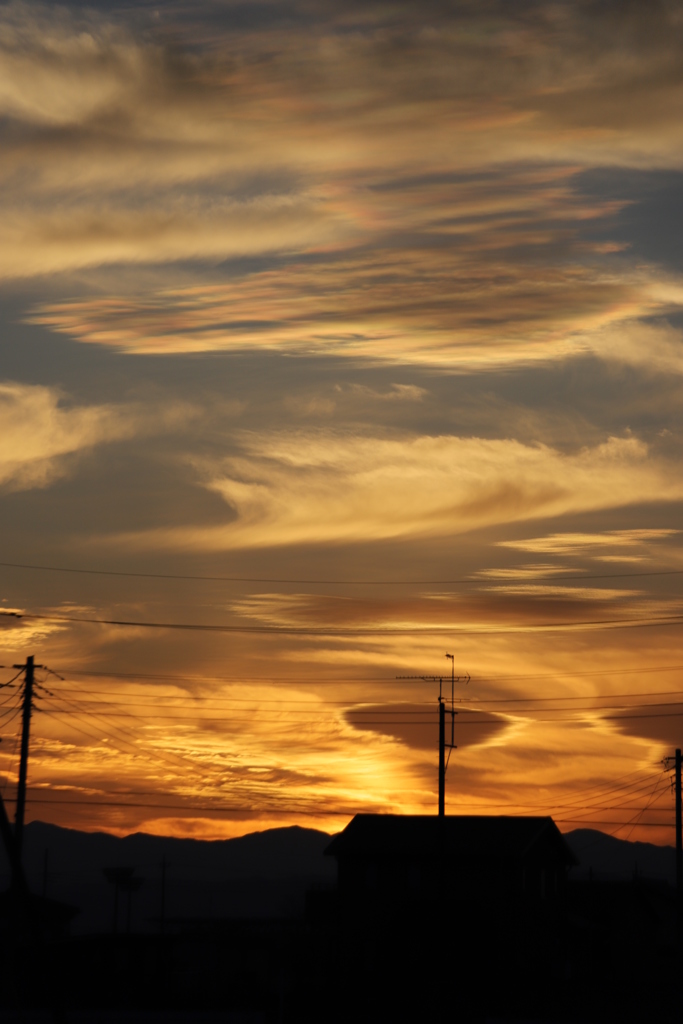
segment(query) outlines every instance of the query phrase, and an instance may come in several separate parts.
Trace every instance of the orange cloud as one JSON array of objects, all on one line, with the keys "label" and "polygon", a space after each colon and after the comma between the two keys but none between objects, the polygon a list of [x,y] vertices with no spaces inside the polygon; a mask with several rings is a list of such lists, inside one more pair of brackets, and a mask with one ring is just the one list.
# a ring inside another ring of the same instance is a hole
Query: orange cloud
[{"label": "orange cloud", "polygon": [[[5,121],[0,163],[0,275],[7,282],[40,277],[34,322],[83,343],[124,353],[269,352],[347,357],[357,367],[410,364],[453,373],[536,365],[587,354],[635,369],[634,376],[681,374],[681,336],[677,327],[643,321],[681,310],[680,279],[633,258],[610,230],[625,201],[586,197],[581,172],[591,168],[681,169],[680,65],[683,26],[674,8],[561,5],[370,4],[308,6],[283,27],[269,22],[270,7],[236,25],[227,4],[203,26],[201,6],[138,29],[122,17],[13,2],[0,10],[0,111]],[[643,559],[646,565],[681,561],[671,529],[638,530],[657,503],[681,501],[681,474],[667,447],[626,434],[622,412],[548,442],[549,414],[525,408],[502,428],[449,419],[418,384],[396,384],[391,368],[371,382],[278,397],[278,415],[333,417],[345,405],[375,407],[375,418],[340,419],[322,431],[235,431],[217,456],[215,427],[189,439],[180,456],[214,501],[209,526],[156,527],[107,537],[105,521],[59,548],[115,564],[189,555],[224,574],[269,575],[306,557],[316,579],[331,566],[418,574],[426,563],[469,578],[500,559],[523,583],[482,577],[465,596],[415,588],[403,599],[386,587],[372,600],[351,588],[343,601],[309,594],[187,590],[104,578],[67,600],[59,586],[25,585],[26,607],[92,609],[92,618],[225,619],[238,626],[310,628],[310,634],[231,636],[64,623],[57,627],[3,621],[3,664],[13,664],[30,652],[68,677],[70,667],[88,692],[59,692],[35,717],[32,794],[82,803],[31,804],[33,813],[80,826],[220,836],[301,819],[330,828],[357,810],[432,810],[436,802],[436,737],[389,714],[435,707],[436,686],[393,677],[444,670],[443,645],[471,675],[450,770],[448,807],[458,810],[552,812],[563,819],[624,817],[585,796],[589,787],[631,772],[646,788],[677,727],[675,696],[664,697],[663,718],[635,718],[639,691],[680,687],[679,629],[583,630],[582,620],[680,613],[679,597],[649,586],[580,586],[546,580],[563,566],[509,566],[520,549],[552,560]],[[195,412],[70,403],[54,389],[7,384],[0,388],[0,425],[8,442],[0,476],[5,488],[43,487],[67,473],[75,458],[109,442],[176,428]],[[567,517],[525,541],[508,524]],[[627,704],[627,722],[596,705],[607,694]],[[421,437],[398,432],[407,409],[420,414]],[[618,507],[629,530],[599,529]],[[565,719],[521,697],[559,701]],[[10,746],[2,743],[0,770],[13,774]],[[165,672],[190,677],[171,685],[155,677]],[[8,583],[6,607],[22,603]],[[385,721],[363,718],[381,706]],[[552,635],[529,628],[543,620]]]},{"label": "orange cloud", "polygon": [[[457,5],[430,17],[371,3],[362,17],[325,8],[285,33],[267,23],[217,31],[210,41],[194,21],[195,48],[184,54],[150,29],[143,35],[98,15],[71,15],[38,5],[13,4],[0,17],[0,110],[28,128],[19,142],[10,138],[0,157],[0,174],[11,200],[0,222],[0,275],[8,280],[99,267],[193,263],[202,267],[203,283],[191,288],[172,287],[189,272],[169,268],[169,287],[147,295],[134,285],[117,296],[96,272],[97,298],[42,304],[30,319],[80,340],[140,354],[251,350],[317,353],[469,370],[542,361],[585,352],[662,371],[682,370],[680,333],[639,319],[678,310],[683,298],[680,281],[618,256],[620,245],[586,230],[622,209],[624,200],[588,198],[579,191],[578,172],[596,166],[678,167],[683,153],[675,72],[680,25],[664,8],[648,19],[648,30],[613,33],[609,14],[539,7],[535,19],[521,19],[503,5],[495,18]],[[225,280],[206,263],[257,255],[278,258],[277,267]]]},{"label": "orange cloud", "polygon": [[225,286],[166,293],[142,299],[87,300],[54,304],[38,309],[29,319],[84,342],[104,345],[134,353],[159,354],[210,351],[247,351],[255,349],[369,358],[380,362],[423,363],[462,369],[541,361],[591,349],[590,340],[577,334],[667,308],[649,294],[646,282],[614,278],[591,269],[531,268],[465,253],[402,254],[398,258],[385,251],[355,263],[336,262],[315,266],[303,265],[260,273]]},{"label": "orange cloud", "polygon": [[484,526],[639,503],[646,494],[649,501],[681,500],[683,489],[668,463],[652,457],[646,445],[633,438],[611,438],[597,446],[567,455],[542,444],[526,445],[518,441],[452,437],[382,438],[358,437],[331,431],[239,435],[241,454],[226,458],[223,462],[194,463],[206,486],[220,495],[235,513],[235,520],[219,526],[159,529],[134,535],[127,534],[97,541],[133,549],[227,550],[308,543],[334,543],[404,537],[451,536]]},{"label": "orange cloud", "polygon": [[0,383],[0,426],[4,443],[0,453],[0,485],[17,490],[48,486],[70,471],[70,459],[102,444],[135,437],[141,434],[162,432],[187,422],[196,414],[189,404],[176,403],[159,410],[146,409],[142,407],[106,405],[76,406],[67,404],[59,391],[43,386],[14,383]]},{"label": "orange cloud", "polygon": [[[610,556],[604,554],[605,550],[640,548],[644,551],[653,551],[652,546],[654,542],[674,537],[682,531],[676,529],[647,527],[636,529],[608,530],[596,533],[562,533],[518,540],[502,540],[497,542],[499,546],[537,553],[569,555],[580,555],[601,558],[622,559],[622,554]],[[667,558],[671,558],[671,553],[667,549]]]}]

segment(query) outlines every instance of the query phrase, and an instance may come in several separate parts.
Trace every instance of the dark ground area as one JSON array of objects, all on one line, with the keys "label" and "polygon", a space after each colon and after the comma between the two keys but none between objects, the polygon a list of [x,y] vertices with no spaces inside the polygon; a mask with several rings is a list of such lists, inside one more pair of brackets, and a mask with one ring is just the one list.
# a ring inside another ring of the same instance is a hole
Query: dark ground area
[{"label": "dark ground area", "polygon": [[[551,905],[546,901],[506,903],[463,878],[446,879],[437,903],[395,901],[359,915],[347,913],[335,888],[336,864],[322,853],[331,837],[309,829],[279,829],[219,843],[137,836],[122,839],[29,824],[25,840],[26,868],[42,928],[33,931],[8,895],[0,905],[0,1020],[28,1024],[59,1020],[75,1024],[189,1024],[261,1024],[316,1021],[431,1021],[442,1018],[491,1024],[515,1021],[541,1024],[596,1024],[600,1022],[681,1021],[679,986],[681,951],[677,928],[673,849],[619,841],[585,829],[565,837],[582,862],[571,870],[566,892]],[[128,867],[142,883],[130,900],[104,877],[103,868]],[[166,861],[166,889],[162,896],[162,861]],[[79,909],[69,922],[68,905]],[[47,901],[38,898],[47,882]]]}]

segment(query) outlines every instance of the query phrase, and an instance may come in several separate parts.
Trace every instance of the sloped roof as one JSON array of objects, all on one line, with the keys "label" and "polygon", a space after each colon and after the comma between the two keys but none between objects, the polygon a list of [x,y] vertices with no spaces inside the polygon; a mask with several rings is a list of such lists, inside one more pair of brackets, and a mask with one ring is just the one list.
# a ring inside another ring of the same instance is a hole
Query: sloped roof
[{"label": "sloped roof", "polygon": [[576,864],[576,859],[551,817],[475,816],[448,815],[443,818],[433,815],[405,815],[357,814],[341,833],[334,837],[324,852],[335,857],[378,855],[386,857],[414,857],[418,859],[445,854],[454,859],[523,859],[531,853],[534,847],[552,849],[557,860],[568,865]]}]

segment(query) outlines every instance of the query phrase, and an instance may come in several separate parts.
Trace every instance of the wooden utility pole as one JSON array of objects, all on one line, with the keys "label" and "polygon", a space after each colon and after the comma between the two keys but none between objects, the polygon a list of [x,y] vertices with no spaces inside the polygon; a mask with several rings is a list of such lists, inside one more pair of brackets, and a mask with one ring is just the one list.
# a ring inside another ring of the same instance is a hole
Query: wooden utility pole
[{"label": "wooden utility pole", "polygon": [[[43,936],[41,922],[28,886],[21,859],[21,845],[25,800],[29,739],[29,725],[32,706],[34,677],[34,656],[28,656],[25,665],[13,666],[19,669],[24,669],[25,675],[23,701],[23,722],[19,789],[15,817],[15,829],[11,827],[3,799],[0,792],[0,838],[10,864],[12,875],[12,887],[17,899],[16,909],[20,921],[14,921],[15,932],[10,934],[10,950],[20,937],[21,929],[17,929],[17,924],[24,926],[34,947],[27,960],[24,950],[17,952],[17,966],[20,960],[41,965],[41,972],[35,972],[35,978],[41,977],[54,1024],[66,1024],[67,1019],[63,1007],[61,978],[52,958],[45,954],[43,947]],[[20,1016],[24,1017],[20,1006]]]},{"label": "wooden utility pole", "polygon": [[[470,682],[470,675],[455,677],[454,666],[454,655],[446,654],[446,658],[450,660],[452,665],[451,678],[451,695],[450,708],[446,708],[446,699],[443,694],[443,686],[444,676],[396,676],[400,680],[439,681],[439,756],[438,779],[438,816],[441,818],[445,817],[445,782],[448,763],[446,756],[446,748],[449,752],[456,748],[454,741],[454,722],[457,712],[455,708],[454,687],[456,682]],[[447,711],[451,716],[451,735],[450,742],[446,743],[445,724],[445,718]]]},{"label": "wooden utility pole", "polygon": [[675,752],[675,813],[676,819],[675,823],[676,837],[676,875],[677,895],[680,915],[683,908],[683,849],[682,826],[681,768],[681,749],[677,748]]},{"label": "wooden utility pole", "polygon": [[31,909],[30,904],[29,890],[17,848],[15,835],[12,830],[6,811],[4,802],[0,792],[0,838],[10,865],[14,889],[18,892],[29,917]]},{"label": "wooden utility pole", "polygon": [[671,770],[672,766],[674,770],[675,816],[676,862],[676,900],[677,922],[677,938],[679,945],[683,945],[683,859],[682,810],[681,780],[682,774],[682,753],[681,748],[676,748],[674,757],[666,756],[662,762],[666,770]]},{"label": "wooden utility pole", "polygon": [[162,936],[165,932],[166,924],[166,859],[165,854],[162,858],[161,869],[161,897],[160,920],[160,929]]},{"label": "wooden utility pole", "polygon": [[446,770],[445,747],[445,705],[444,700],[440,694],[439,701],[439,766],[438,789],[438,813],[439,817],[445,817],[445,782]]},{"label": "wooden utility pole", "polygon": [[17,856],[21,861],[26,795],[28,759],[29,755],[30,722],[33,705],[34,665],[34,656],[28,656],[24,668],[25,675],[22,708],[22,730],[19,777],[15,815],[15,841]]}]

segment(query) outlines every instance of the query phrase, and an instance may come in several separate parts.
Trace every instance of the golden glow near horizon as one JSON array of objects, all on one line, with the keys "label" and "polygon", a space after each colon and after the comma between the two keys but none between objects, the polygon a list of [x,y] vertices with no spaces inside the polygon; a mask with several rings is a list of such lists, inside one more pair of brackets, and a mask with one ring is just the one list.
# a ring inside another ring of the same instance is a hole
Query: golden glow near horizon
[{"label": "golden glow near horizon", "polygon": [[[307,3],[179,5],[169,1],[152,12],[14,2],[0,9],[0,229],[2,580],[0,615],[2,665],[12,666],[31,654],[64,678],[40,673],[30,766],[29,815],[76,827],[220,837],[293,822],[335,831],[357,811],[433,812],[436,804],[436,686],[396,676],[448,674],[447,649],[472,680],[458,691],[457,748],[448,767],[447,808],[460,813],[550,813],[564,830],[593,824],[623,837],[671,842],[672,801],[660,760],[683,742],[683,538],[682,525],[683,260],[678,242],[683,179],[680,65],[683,17],[676,5],[613,10],[597,3]],[[11,801],[17,765],[16,689],[0,690],[0,774]],[[105,570],[105,574],[33,570],[20,565]],[[153,628],[136,623],[214,626],[215,630]]]}]

